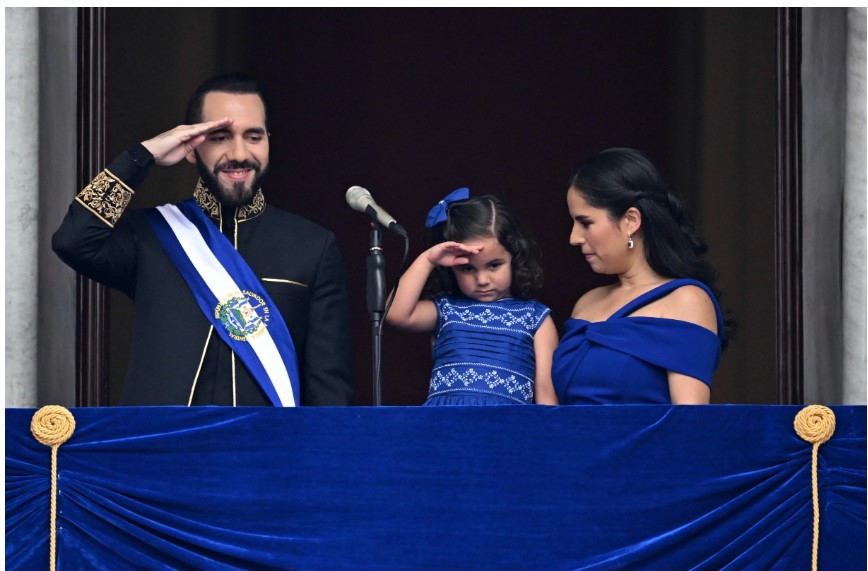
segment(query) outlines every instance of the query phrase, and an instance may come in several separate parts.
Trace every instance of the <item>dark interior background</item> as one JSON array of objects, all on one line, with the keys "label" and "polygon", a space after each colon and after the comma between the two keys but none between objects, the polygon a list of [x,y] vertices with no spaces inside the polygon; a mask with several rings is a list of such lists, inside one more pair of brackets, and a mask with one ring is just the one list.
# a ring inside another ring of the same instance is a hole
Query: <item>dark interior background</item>
[{"label": "dark interior background", "polygon": [[[725,302],[739,322],[738,335],[724,354],[713,386],[713,403],[776,403],[774,302],[775,10],[771,9],[160,9],[109,9],[108,110],[110,155],[181,123],[187,98],[200,82],[217,73],[242,70],[259,78],[268,90],[271,124],[271,177],[265,190],[268,202],[312,219],[335,232],[347,264],[355,344],[356,405],[372,404],[371,334],[364,296],[369,227],[366,217],[349,209],[343,196],[351,185],[362,185],[411,233],[410,257],[425,249],[424,217],[430,207],[451,190],[467,185],[473,194],[496,193],[522,215],[543,249],[546,286],[539,298],[551,307],[559,329],[580,294],[612,278],[595,275],[568,242],[570,223],[565,200],[568,178],[575,164],[606,147],[627,146],[646,151],[687,204],[710,247],[710,260],[718,268]],[[383,404],[412,406],[425,400],[430,369],[430,338],[385,327],[383,341]],[[155,168],[134,199],[134,206],[148,206],[189,197],[197,174],[187,162],[170,168]],[[116,402],[126,366],[132,303],[113,291],[110,303],[111,400]],[[385,234],[388,286],[392,285],[404,252],[401,239]]]}]

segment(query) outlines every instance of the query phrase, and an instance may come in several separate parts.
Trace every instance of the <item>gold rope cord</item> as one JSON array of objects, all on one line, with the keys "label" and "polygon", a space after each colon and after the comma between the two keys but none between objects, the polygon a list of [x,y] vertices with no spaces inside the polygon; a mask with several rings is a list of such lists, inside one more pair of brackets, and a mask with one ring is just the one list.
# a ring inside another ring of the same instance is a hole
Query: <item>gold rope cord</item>
[{"label": "gold rope cord", "polygon": [[64,407],[55,405],[49,405],[41,408],[33,415],[31,423],[31,432],[36,440],[42,444],[51,447],[52,451],[51,474],[50,554],[50,567],[52,571],[56,568],[56,508],[57,486],[57,453],[59,446],[68,440],[72,435],[75,429],[75,420],[71,413]]},{"label": "gold rope cord", "polygon": [[799,411],[794,420],[794,428],[799,437],[809,443],[813,444],[812,455],[812,487],[813,509],[813,536],[812,559],[812,571],[817,571],[819,533],[819,498],[817,474],[818,454],[819,446],[831,438],[835,430],[835,416],[832,410],[822,405],[810,405]]}]

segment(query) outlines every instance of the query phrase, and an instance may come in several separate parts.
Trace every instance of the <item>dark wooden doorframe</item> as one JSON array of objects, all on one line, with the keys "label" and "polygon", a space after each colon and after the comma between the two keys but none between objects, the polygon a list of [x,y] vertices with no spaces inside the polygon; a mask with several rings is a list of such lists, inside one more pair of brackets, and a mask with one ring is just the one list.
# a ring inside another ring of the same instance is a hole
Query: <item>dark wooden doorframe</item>
[{"label": "dark wooden doorframe", "polygon": [[777,13],[777,107],[776,130],[775,263],[776,298],[776,366],[779,404],[804,404],[803,351],[802,268],[802,165],[801,143],[802,139],[801,56],[801,8],[778,8]]},{"label": "dark wooden doorframe", "polygon": [[[778,404],[802,404],[804,399],[802,350],[803,344],[802,282],[801,155],[801,8],[779,8],[777,12],[777,40],[776,60],[777,88],[775,210],[776,375]],[[79,188],[83,188],[105,165],[107,123],[106,108],[106,64],[108,8],[79,8],[78,13],[79,22],[78,43],[79,78],[78,83],[78,157],[77,164]],[[79,275],[77,280],[76,389],[76,406],[107,406],[109,402],[109,373],[108,368],[109,340],[107,332],[109,304],[105,287]]]},{"label": "dark wooden doorframe", "polygon": [[[106,107],[106,72],[107,8],[78,8],[78,51],[77,174],[78,188],[84,188],[105,166],[107,124]],[[108,294],[106,287],[79,274],[76,283],[76,406],[107,406],[109,402],[109,386],[108,363],[109,340],[107,332],[108,316]]]}]

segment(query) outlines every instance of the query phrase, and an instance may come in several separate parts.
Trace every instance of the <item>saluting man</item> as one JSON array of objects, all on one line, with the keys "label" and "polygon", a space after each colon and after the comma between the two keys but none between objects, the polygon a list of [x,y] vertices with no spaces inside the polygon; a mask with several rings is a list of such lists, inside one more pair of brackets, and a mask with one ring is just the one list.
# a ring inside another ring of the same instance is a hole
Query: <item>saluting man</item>
[{"label": "saluting man", "polygon": [[[349,405],[352,397],[351,344],[344,265],[333,234],[310,221],[267,204],[263,190],[269,167],[268,109],[259,84],[251,78],[236,74],[211,78],[198,88],[187,105],[186,123],[124,151],[76,196],[51,245],[63,262],[84,275],[130,296],[136,305],[131,357],[120,401],[124,405]],[[133,194],[153,165],[173,165],[185,159],[197,165],[200,177],[190,199],[175,205],[126,211]]]}]

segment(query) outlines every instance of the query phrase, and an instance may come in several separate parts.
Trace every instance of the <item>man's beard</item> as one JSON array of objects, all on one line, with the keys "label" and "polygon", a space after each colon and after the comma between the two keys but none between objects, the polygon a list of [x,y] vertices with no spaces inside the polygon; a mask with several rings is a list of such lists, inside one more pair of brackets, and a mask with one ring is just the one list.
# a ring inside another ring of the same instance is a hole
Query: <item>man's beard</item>
[{"label": "man's beard", "polygon": [[[261,188],[268,174],[268,168],[260,169],[259,164],[251,161],[229,161],[215,165],[213,172],[208,170],[197,153],[197,168],[205,186],[212,192],[222,205],[232,208],[238,208],[247,204],[251,201],[256,191]],[[223,186],[218,177],[221,170],[252,169],[255,175],[247,188],[244,181],[240,181],[229,186]]]}]

